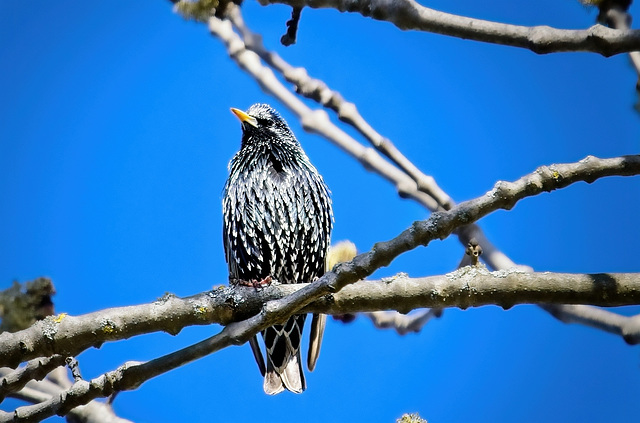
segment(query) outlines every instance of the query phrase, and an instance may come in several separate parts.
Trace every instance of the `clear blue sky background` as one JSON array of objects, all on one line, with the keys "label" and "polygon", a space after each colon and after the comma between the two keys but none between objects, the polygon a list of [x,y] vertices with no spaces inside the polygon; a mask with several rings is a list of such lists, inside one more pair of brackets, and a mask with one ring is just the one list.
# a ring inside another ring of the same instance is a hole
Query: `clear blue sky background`
[{"label": "clear blue sky background", "polygon": [[[151,302],[168,291],[184,297],[227,282],[221,238],[221,194],[229,160],[240,145],[240,126],[228,107],[246,108],[254,102],[269,102],[283,113],[333,192],[336,222],[333,240],[352,239],[363,252],[376,241],[389,239],[428,213],[412,202],[398,199],[392,187],[319,137],[304,133],[292,115],[266,94],[229,59],[221,43],[209,35],[205,25],[187,22],[173,13],[168,1],[0,3],[0,287],[46,274],[57,285],[56,311],[77,315],[108,307]],[[421,333],[404,336],[376,329],[364,318],[348,325],[329,321],[321,358],[304,394],[266,397],[248,346],[233,347],[162,376],[116,398],[117,414],[139,422],[180,421],[309,421],[392,422],[404,412],[418,412],[431,422],[508,421],[615,422],[636,419],[640,394],[640,350],[614,336],[580,326],[562,324],[534,306],[518,306],[506,312],[496,307],[445,311],[443,318],[429,323]],[[264,34],[266,43],[294,65],[303,67],[357,104],[362,114],[459,202],[484,194],[498,179],[513,180],[543,164],[576,161],[589,154],[606,157],[639,152],[639,115],[632,110],[636,77],[624,55],[609,58],[583,53],[537,55],[528,51],[423,33],[399,31],[390,24],[328,10],[303,10],[298,44],[288,48],[278,45],[291,9],[247,1],[243,9],[250,25]],[[509,212],[498,212],[479,222],[493,242],[514,260],[540,271],[575,272],[638,271],[640,178],[611,178],[524,200]],[[562,28],[585,28],[592,24],[597,13],[569,0],[512,1],[434,0],[428,6],[455,13],[524,25],[545,24]],[[177,336],[155,334],[102,346],[78,356],[84,377],[92,378],[129,360],[148,360],[214,334],[219,326],[188,328]],[[464,251],[454,238],[406,254],[375,276],[406,272],[413,276],[440,274],[454,270]],[[640,312],[638,307],[619,310],[628,314]],[[0,407],[15,407],[11,400]]]}]

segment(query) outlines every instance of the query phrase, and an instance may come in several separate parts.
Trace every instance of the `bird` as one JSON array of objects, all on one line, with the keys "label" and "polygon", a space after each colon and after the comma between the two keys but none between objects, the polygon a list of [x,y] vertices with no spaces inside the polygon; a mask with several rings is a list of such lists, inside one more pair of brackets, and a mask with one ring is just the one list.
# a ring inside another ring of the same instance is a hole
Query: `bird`
[{"label": "bird", "polygon": [[[223,240],[226,260],[228,264],[230,284],[261,286],[275,280],[282,284],[311,283],[324,275],[333,221],[332,203],[329,190],[323,179],[311,162],[285,120],[270,105],[258,103],[251,106],[247,111],[231,108],[232,113],[241,121],[242,135],[240,148],[228,164],[229,175],[223,191]],[[300,346],[306,314],[295,314],[282,324],[274,325],[261,332],[266,351],[266,367],[256,336],[251,339],[250,344],[258,366],[264,378],[263,388],[266,394],[274,395],[286,390],[299,394],[307,388],[302,366]],[[313,314],[307,366],[311,372],[315,367],[321,345],[326,319],[325,315]]]}]

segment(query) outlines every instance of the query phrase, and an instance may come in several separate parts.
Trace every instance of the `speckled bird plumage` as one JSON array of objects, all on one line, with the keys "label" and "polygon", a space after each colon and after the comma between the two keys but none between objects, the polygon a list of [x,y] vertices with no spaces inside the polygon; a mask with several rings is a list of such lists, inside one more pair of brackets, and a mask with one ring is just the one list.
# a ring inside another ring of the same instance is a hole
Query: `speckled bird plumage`
[{"label": "speckled bird plumage", "polygon": [[[293,283],[312,282],[323,275],[332,225],[332,211],[328,188],[306,155],[286,123],[273,108],[264,104],[254,104],[245,113],[231,109],[242,122],[242,140],[241,147],[229,164],[230,175],[225,186],[223,202],[224,222],[223,235],[230,282],[255,282],[270,277],[281,283]],[[306,315],[294,315],[285,324],[271,327],[262,332],[265,343],[267,360],[264,389],[267,394],[277,394],[285,389],[298,393],[306,388],[300,355],[300,342]],[[325,320],[314,315],[312,335],[320,337],[310,350],[309,365],[311,371],[315,365]],[[265,374],[262,356],[255,338],[251,344],[259,366]]]}]

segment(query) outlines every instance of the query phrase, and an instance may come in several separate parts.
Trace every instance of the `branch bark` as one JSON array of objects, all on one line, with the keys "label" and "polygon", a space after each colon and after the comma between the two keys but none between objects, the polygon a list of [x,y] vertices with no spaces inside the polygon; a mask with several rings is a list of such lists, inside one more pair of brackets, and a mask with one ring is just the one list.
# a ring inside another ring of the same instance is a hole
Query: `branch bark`
[{"label": "branch bark", "polygon": [[[184,311],[197,300],[201,307],[212,307],[208,303],[225,304],[237,297],[244,298],[236,307],[237,314],[259,313],[246,320],[229,324],[218,334],[199,343],[145,363],[129,363],[90,381],[77,381],[71,388],[36,405],[17,408],[15,415],[0,415],[0,422],[27,422],[40,420],[55,414],[64,415],[72,409],[99,397],[106,397],[118,391],[135,389],[147,380],[226,347],[244,343],[260,330],[286,319],[290,314],[300,311],[336,314],[385,309],[395,309],[405,313],[416,307],[467,307],[494,304],[507,308],[516,304],[553,302],[610,305],[636,304],[640,303],[640,274],[605,274],[583,275],[546,273],[526,273],[518,270],[491,272],[482,267],[466,267],[446,275],[413,279],[402,275],[377,281],[362,281],[346,286],[336,294],[331,294],[331,280],[336,288],[345,283],[339,279],[344,270],[332,271],[315,284],[273,285],[259,291],[249,287],[225,288],[223,294],[204,293],[195,297],[172,300],[185,303]],[[629,343],[640,342],[640,319],[619,317],[617,324],[612,323],[610,331],[622,334]],[[153,314],[153,303],[129,308],[138,310],[138,317],[143,309]],[[83,315],[75,319],[95,322]],[[86,335],[92,329],[89,324],[84,330]],[[192,307],[191,314],[199,312]],[[23,333],[23,338],[28,337],[29,333]]]},{"label": "branch bark", "polygon": [[[381,267],[386,266],[399,255],[420,245],[427,245],[435,239],[444,239],[459,227],[472,223],[498,209],[510,209],[521,199],[568,186],[579,181],[592,182],[601,177],[616,175],[625,176],[640,174],[640,155],[604,159],[591,156],[575,163],[544,166],[514,182],[497,182],[494,188],[481,197],[459,204],[449,211],[433,213],[426,221],[418,221],[392,240],[375,244],[371,251],[357,256],[352,261],[339,264],[319,280],[278,300],[268,301],[263,311],[274,305],[277,316],[275,322],[284,321],[287,317],[323,296],[340,291],[345,286],[365,278]],[[0,334],[0,345],[4,345],[0,357],[0,365],[14,367],[24,360],[57,354],[74,356],[92,346],[99,347],[103,342],[160,330],[175,334],[187,325],[217,322],[226,323],[248,317],[252,312],[237,305],[250,303],[252,296],[242,295],[238,289],[223,288],[183,300],[167,295],[146,308],[140,306],[116,308],[89,314],[82,318],[60,315],[56,317],[50,316],[24,331]],[[555,298],[528,296],[530,302],[577,303],[559,292]],[[408,305],[406,310],[416,307],[468,306],[476,304],[459,297],[460,303],[446,303],[446,295],[443,304]],[[606,303],[601,305],[637,304],[632,290],[624,295],[634,299],[629,303]],[[364,310],[331,310],[315,310],[330,314]],[[613,292],[606,290],[599,294],[607,294],[602,301],[609,301]],[[527,287],[528,295],[534,295],[535,287]],[[374,310],[391,308],[379,303]],[[585,303],[601,304],[596,297]],[[212,307],[209,299],[218,305]]]},{"label": "branch bark", "polygon": [[13,371],[6,369],[0,369],[0,401],[1,403],[8,394],[21,390],[30,380],[41,380],[51,371],[55,368],[64,365],[65,361],[65,357],[58,355],[54,355],[50,357],[43,357],[34,359],[28,362],[25,366]]},{"label": "branch bark", "polygon": [[[412,278],[402,275],[377,281],[363,280],[347,286],[338,293],[322,292],[302,308],[294,311],[339,314],[385,310],[395,310],[406,313],[416,308],[476,307],[486,305],[497,305],[506,309],[518,304],[589,304],[607,306],[640,304],[640,274],[590,274],[528,273],[517,270],[490,272],[482,267],[465,267],[446,275],[417,278]],[[225,325],[257,315],[265,304],[276,301],[288,302],[289,297],[315,287],[317,283],[288,285],[274,284],[258,291],[250,287],[225,287],[186,298],[172,297],[165,306],[176,311],[165,315],[159,312],[157,303],[109,309],[80,316],[68,316],[56,324],[58,329],[54,339],[45,352],[37,348],[26,350],[20,347],[32,345],[39,346],[50,326],[46,323],[39,323],[16,334],[0,334],[0,344],[4,345],[0,358],[3,365],[14,365],[34,354],[45,354],[52,351],[59,354],[75,355],[94,345],[97,337],[99,343],[162,330],[171,325],[173,333],[188,325],[218,323]],[[111,333],[104,333],[103,319],[112,320]],[[154,321],[153,325],[137,325],[144,320]],[[336,280],[341,269],[330,278]],[[280,319],[286,319],[287,314],[281,314]]]},{"label": "branch bark", "polygon": [[344,12],[356,12],[366,17],[389,22],[403,30],[417,30],[484,42],[528,49],[539,54],[584,51],[598,53],[606,57],[621,53],[640,50],[640,30],[615,30],[598,24],[583,30],[566,30],[543,26],[528,27],[476,19],[442,12],[425,7],[412,0],[259,0],[260,4],[265,5],[281,3],[295,7],[332,8]]}]

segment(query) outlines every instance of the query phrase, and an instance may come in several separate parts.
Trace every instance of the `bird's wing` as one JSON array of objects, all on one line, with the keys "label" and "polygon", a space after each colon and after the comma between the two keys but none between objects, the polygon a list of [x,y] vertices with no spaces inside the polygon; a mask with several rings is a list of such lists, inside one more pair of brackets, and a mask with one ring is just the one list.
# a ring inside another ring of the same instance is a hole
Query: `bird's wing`
[{"label": "bird's wing", "polygon": [[307,364],[309,370],[312,371],[315,369],[316,363],[319,356],[326,323],[326,314],[313,314],[311,326]]}]

